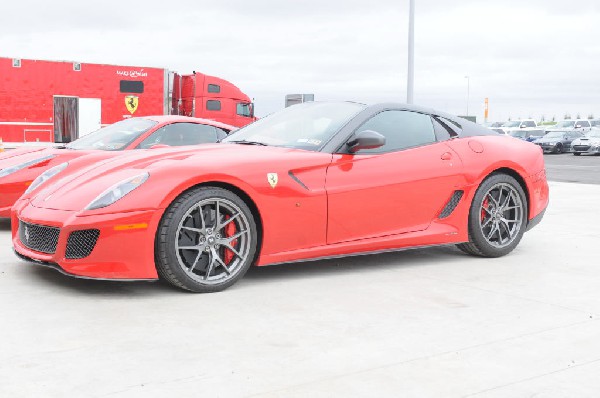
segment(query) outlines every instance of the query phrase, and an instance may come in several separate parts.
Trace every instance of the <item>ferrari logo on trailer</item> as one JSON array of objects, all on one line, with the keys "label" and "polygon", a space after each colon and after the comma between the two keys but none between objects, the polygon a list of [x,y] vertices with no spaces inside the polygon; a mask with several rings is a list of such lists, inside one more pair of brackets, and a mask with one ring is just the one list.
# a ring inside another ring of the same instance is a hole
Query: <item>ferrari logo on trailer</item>
[{"label": "ferrari logo on trailer", "polygon": [[274,189],[278,182],[278,177],[277,173],[268,173],[267,175],[267,179],[271,187]]},{"label": "ferrari logo on trailer", "polygon": [[130,95],[125,97],[125,104],[128,111],[132,114],[137,110],[139,102],[139,98],[136,96]]}]

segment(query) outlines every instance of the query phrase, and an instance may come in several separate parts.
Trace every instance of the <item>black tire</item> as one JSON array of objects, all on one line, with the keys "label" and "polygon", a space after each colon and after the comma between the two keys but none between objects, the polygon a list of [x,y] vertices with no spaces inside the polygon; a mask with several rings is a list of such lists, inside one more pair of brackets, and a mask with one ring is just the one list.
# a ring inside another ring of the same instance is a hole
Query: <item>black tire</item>
[{"label": "black tire", "polygon": [[581,154],[582,153],[574,152],[573,155],[576,156],[580,156]]},{"label": "black tire", "polygon": [[563,147],[561,143],[558,143],[556,146],[554,153],[559,154],[563,153]]},{"label": "black tire", "polygon": [[[528,204],[526,195],[520,184],[511,176],[501,173],[496,173],[491,175],[483,181],[477,190],[471,205],[468,218],[468,230],[469,242],[456,245],[460,250],[471,255],[485,257],[501,257],[511,252],[519,243],[527,227],[528,211]],[[505,190],[507,204],[506,208],[510,208],[509,202],[516,204],[520,203],[521,210],[514,209],[502,211],[502,206],[497,207],[498,211],[494,210],[490,211],[483,209],[486,202],[499,188],[500,192],[498,201],[502,203],[502,190]],[[497,233],[499,242],[492,242],[484,235],[484,231],[490,221],[494,224],[486,233],[490,232],[494,225],[498,224]],[[502,221],[507,215],[516,220],[510,228],[507,222]],[[502,228],[511,237],[502,244]],[[482,212],[486,217],[481,217]],[[512,196],[508,193],[512,191]]]},{"label": "black tire", "polygon": [[[258,239],[257,227],[252,212],[243,200],[231,191],[215,187],[199,187],[183,193],[165,211],[158,228],[155,243],[155,263],[160,278],[179,288],[198,293],[208,293],[222,291],[241,279],[255,259]],[[225,232],[232,229],[240,231],[229,235]],[[231,260],[227,261],[227,256],[231,256]],[[231,238],[238,234],[239,238]],[[234,249],[236,254],[232,251],[228,248]]]}]

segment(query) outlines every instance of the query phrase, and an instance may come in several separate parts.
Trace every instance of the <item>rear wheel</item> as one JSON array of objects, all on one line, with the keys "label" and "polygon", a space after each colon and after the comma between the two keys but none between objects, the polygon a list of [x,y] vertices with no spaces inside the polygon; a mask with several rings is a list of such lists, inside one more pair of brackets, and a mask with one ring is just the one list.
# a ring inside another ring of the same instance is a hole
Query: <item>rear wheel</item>
[{"label": "rear wheel", "polygon": [[580,156],[581,154],[582,153],[574,152],[573,155],[576,156]]},{"label": "rear wheel", "polygon": [[155,248],[155,262],[160,277],[175,286],[189,291],[206,293],[221,291],[237,282],[245,273],[253,261],[257,246],[257,229],[252,213],[243,200],[229,190],[213,187],[201,187],[183,194],[170,205],[162,219],[157,234]]},{"label": "rear wheel", "polygon": [[498,257],[508,254],[518,245],[525,231],[527,219],[527,198],[520,184],[511,176],[504,174],[493,174],[482,182],[476,193],[471,205],[468,224],[469,242],[457,245],[459,249],[468,254],[486,257]]}]

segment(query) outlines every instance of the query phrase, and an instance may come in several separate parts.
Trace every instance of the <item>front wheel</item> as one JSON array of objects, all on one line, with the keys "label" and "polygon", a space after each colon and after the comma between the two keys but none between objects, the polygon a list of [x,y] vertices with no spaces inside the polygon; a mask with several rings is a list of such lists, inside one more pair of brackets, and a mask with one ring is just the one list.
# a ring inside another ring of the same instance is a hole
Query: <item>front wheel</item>
[{"label": "front wheel", "polygon": [[556,145],[555,152],[557,154],[559,154],[563,153],[563,148],[562,143],[561,145],[560,143]]},{"label": "front wheel", "polygon": [[256,252],[258,239],[256,226],[251,210],[239,196],[225,189],[213,187],[199,187],[183,194],[174,201],[165,212],[158,228],[155,246],[155,262],[160,277],[175,286],[189,291],[205,293],[221,291],[232,285],[243,277],[253,261]]},{"label": "front wheel", "polygon": [[582,153],[574,152],[573,155],[576,156],[580,156],[581,154]]},{"label": "front wheel", "polygon": [[469,254],[485,257],[498,257],[508,254],[517,246],[525,232],[528,212],[527,199],[522,187],[513,177],[505,174],[493,174],[482,182],[475,195],[471,205],[468,221],[468,228],[469,242],[456,245],[459,249]]}]

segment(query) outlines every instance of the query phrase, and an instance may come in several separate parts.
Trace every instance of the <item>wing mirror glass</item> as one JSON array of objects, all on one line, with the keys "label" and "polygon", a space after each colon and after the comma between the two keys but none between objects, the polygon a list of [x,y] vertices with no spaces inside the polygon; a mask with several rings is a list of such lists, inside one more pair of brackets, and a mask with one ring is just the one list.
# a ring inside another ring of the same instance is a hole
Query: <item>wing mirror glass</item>
[{"label": "wing mirror glass", "polygon": [[371,130],[364,130],[354,135],[346,144],[350,153],[354,153],[360,150],[365,149],[371,149],[378,148],[386,144],[386,138],[381,134],[375,131]]}]

